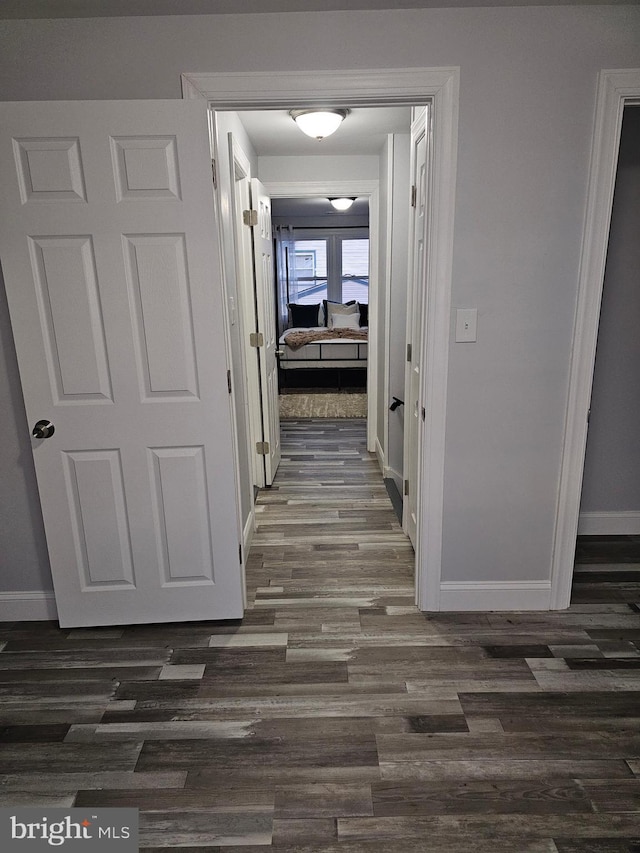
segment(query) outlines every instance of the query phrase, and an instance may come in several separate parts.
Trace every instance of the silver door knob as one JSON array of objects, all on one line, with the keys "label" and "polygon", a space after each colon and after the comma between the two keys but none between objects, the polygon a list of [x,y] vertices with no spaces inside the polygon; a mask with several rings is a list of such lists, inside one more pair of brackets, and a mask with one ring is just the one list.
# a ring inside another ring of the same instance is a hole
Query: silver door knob
[{"label": "silver door knob", "polygon": [[279,349],[275,351],[275,355],[278,357],[282,357],[285,355],[285,351]]},{"label": "silver door knob", "polygon": [[32,436],[37,439],[45,439],[51,437],[55,431],[54,425],[49,420],[39,420],[35,425],[32,431]]}]

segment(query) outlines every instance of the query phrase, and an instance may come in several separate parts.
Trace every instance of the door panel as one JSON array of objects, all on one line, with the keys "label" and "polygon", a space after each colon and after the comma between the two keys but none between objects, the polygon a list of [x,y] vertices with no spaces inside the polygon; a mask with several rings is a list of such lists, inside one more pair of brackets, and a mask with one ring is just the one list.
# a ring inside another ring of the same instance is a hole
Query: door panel
[{"label": "door panel", "polygon": [[136,350],[141,399],[148,400],[155,397],[199,398],[195,354],[195,345],[191,312],[191,291],[184,234],[155,234],[151,235],[124,235],[123,240],[127,282],[135,329],[134,340]]},{"label": "door panel", "polygon": [[65,236],[61,237],[28,237],[27,241],[38,302],[41,324],[52,386],[52,394],[57,403],[96,400],[113,402],[104,326],[96,274],[95,254],[92,236]]},{"label": "door panel", "polygon": [[276,297],[275,293],[270,200],[264,187],[257,179],[251,179],[252,207],[258,214],[257,225],[252,227],[253,238],[258,331],[263,334],[264,345],[260,349],[260,359],[259,363],[263,422],[263,441],[268,442],[269,450],[265,457],[265,479],[267,487],[272,484],[281,458],[279,407],[278,390],[278,362],[276,352],[278,348],[276,313]]},{"label": "door panel", "polygon": [[126,501],[122,471],[121,458],[118,450],[64,452],[62,456],[67,485],[67,498],[71,511],[71,520],[76,549],[81,589],[97,588],[103,585],[120,585],[124,587],[135,587],[131,541],[126,509]]},{"label": "door panel", "polygon": [[416,188],[412,222],[410,263],[411,262],[407,340],[411,347],[411,357],[407,358],[405,388],[404,474],[405,492],[403,503],[403,527],[415,548],[417,539],[418,500],[417,475],[420,457],[421,409],[421,370],[423,345],[422,336],[425,289],[425,242],[428,190],[427,181],[427,139],[424,115],[422,120],[412,127],[411,172],[413,184]]},{"label": "door panel", "polygon": [[28,420],[25,430],[42,418],[54,422],[55,434],[32,442],[59,617],[62,626],[118,624],[241,617],[243,611],[229,394],[227,389],[220,262],[213,208],[206,102],[123,102],[12,103],[0,105],[0,251]]}]

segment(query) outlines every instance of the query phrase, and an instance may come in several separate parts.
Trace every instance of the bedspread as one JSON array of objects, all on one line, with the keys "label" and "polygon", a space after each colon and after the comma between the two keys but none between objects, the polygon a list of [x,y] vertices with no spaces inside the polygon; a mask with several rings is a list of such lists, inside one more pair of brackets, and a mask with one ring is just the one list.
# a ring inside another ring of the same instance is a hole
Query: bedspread
[{"label": "bedspread", "polygon": [[306,344],[340,339],[341,340],[367,341],[368,335],[368,329],[360,329],[356,330],[352,329],[336,328],[338,329],[306,330],[292,331],[286,335],[285,342],[292,350],[297,350]]}]

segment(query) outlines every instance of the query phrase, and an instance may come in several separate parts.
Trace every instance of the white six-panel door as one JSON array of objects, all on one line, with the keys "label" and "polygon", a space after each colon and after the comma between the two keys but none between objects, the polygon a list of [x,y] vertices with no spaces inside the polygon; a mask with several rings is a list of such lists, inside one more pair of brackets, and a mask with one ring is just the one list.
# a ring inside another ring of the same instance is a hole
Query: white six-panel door
[{"label": "white six-panel door", "polygon": [[263,334],[263,345],[259,351],[259,363],[264,441],[269,445],[265,455],[265,482],[268,487],[272,484],[281,458],[280,426],[278,390],[278,362],[276,354],[278,347],[273,257],[273,246],[270,199],[264,186],[258,179],[251,179],[252,208],[257,211],[257,224],[252,227],[253,239],[258,331]]},{"label": "white six-panel door", "polygon": [[216,239],[205,101],[13,103],[0,105],[0,252],[28,419],[25,431],[44,418],[56,427],[52,436],[32,441],[60,623],[67,626],[236,618],[243,613],[218,245]]}]

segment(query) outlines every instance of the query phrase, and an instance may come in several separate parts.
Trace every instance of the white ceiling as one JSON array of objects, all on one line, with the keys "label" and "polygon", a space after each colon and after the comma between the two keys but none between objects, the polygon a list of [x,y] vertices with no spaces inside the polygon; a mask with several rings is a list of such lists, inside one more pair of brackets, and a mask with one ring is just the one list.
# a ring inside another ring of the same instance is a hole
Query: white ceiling
[{"label": "white ceiling", "polygon": [[0,5],[0,18],[13,19],[93,17],[145,16],[254,13],[387,9],[392,10],[426,8],[548,5],[552,6],[573,5],[634,5],[638,0],[1,0]]},{"label": "white ceiling", "polygon": [[300,131],[286,110],[245,111],[238,113],[258,156],[280,155],[297,156],[322,155],[378,155],[388,133],[408,133],[410,128],[410,106],[357,108],[351,111],[337,131],[331,136],[319,141],[308,137]]}]

